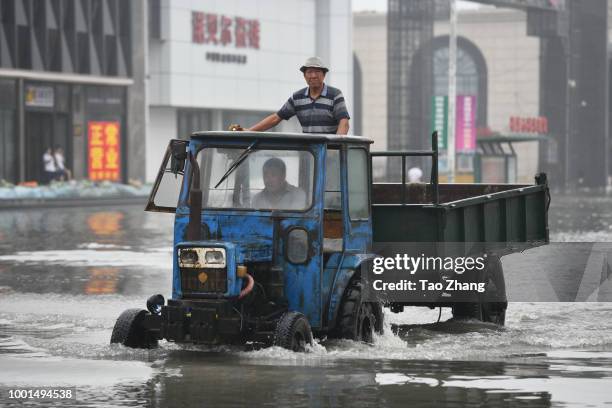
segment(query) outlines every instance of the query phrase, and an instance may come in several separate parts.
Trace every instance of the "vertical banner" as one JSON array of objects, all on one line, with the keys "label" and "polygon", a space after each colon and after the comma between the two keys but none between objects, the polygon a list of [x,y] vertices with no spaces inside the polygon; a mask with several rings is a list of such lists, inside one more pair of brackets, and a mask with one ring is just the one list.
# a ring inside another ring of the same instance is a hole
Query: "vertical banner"
[{"label": "vertical banner", "polygon": [[121,176],[120,143],[120,122],[93,122],[88,122],[88,165],[89,179],[93,181],[109,180],[110,181],[120,181]]},{"label": "vertical banner", "polygon": [[457,96],[456,113],[456,130],[455,134],[456,144],[456,151],[459,153],[474,153],[476,149],[476,128],[475,123],[476,97],[471,95],[462,95]]},{"label": "vertical banner", "polygon": [[448,96],[432,96],[432,119],[431,128],[432,132],[438,131],[438,148],[441,150],[446,150],[448,145],[447,143],[448,137]]}]

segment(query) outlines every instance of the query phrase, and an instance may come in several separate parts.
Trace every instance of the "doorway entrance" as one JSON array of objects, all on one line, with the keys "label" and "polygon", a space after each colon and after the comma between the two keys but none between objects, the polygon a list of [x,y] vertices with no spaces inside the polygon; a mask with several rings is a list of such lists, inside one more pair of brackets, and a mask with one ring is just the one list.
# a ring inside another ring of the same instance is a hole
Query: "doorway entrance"
[{"label": "doorway entrance", "polygon": [[72,157],[71,146],[68,132],[69,128],[69,118],[67,114],[63,114],[43,112],[26,112],[25,121],[25,138],[26,160],[25,168],[26,172],[26,180],[31,181],[37,181],[41,183],[45,181],[43,159],[43,155],[48,148],[53,148],[59,145],[64,151],[64,155],[66,159],[66,167],[71,168]]}]

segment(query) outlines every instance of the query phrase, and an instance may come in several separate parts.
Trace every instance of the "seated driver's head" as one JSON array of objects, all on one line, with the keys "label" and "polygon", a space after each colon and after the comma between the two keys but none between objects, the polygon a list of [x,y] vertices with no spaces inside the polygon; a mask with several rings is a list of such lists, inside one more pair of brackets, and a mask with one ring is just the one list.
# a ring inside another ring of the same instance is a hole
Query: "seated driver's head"
[{"label": "seated driver's head", "polygon": [[286,173],[286,166],[282,159],[276,158],[270,158],[264,163],[263,168],[263,177],[265,188],[272,193],[276,193],[280,191],[285,185]]}]

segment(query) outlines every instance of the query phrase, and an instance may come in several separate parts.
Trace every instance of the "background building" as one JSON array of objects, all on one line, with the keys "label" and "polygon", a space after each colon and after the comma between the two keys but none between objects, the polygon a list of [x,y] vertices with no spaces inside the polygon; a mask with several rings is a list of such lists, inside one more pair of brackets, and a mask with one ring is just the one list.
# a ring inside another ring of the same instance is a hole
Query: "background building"
[{"label": "background building", "polygon": [[[42,179],[42,154],[48,147],[59,145],[66,151],[67,167],[72,169],[76,178],[106,179],[119,181],[139,176],[138,165],[127,161],[133,147],[142,142],[132,131],[130,123],[144,122],[143,110],[131,109],[130,103],[132,92],[139,93],[139,82],[134,80],[134,55],[138,53],[138,44],[133,31],[138,28],[137,20],[144,19],[143,1],[124,2],[115,0],[48,1],[13,0],[0,2],[0,178],[13,182]],[[112,133],[107,145],[106,132]]]},{"label": "background building", "polygon": [[[477,10],[465,10],[458,15],[458,28],[457,95],[476,95],[476,131],[482,133],[488,129],[507,134],[513,133],[510,127],[511,117],[534,118],[539,116],[539,99],[540,39],[527,34],[526,22],[527,16],[525,11],[490,7],[484,7]],[[438,20],[434,26],[434,48],[433,52],[434,88],[434,95],[447,95],[448,83],[448,20]],[[517,182],[531,183],[538,170],[539,152],[539,142],[514,143],[520,165],[518,167]]]},{"label": "background building", "polygon": [[[48,146],[60,145],[66,151],[67,165],[78,179],[126,181],[131,179],[153,181],[162,155],[170,138],[186,138],[193,130],[222,130],[232,123],[250,126],[267,114],[277,111],[294,91],[306,86],[299,68],[308,56],[319,55],[331,67],[327,82],[343,91],[352,114],[353,65],[351,0],[240,0],[230,1],[196,0],[5,0],[0,2],[0,178],[13,183],[42,180],[42,154]],[[301,130],[295,120],[278,126],[286,130]]]},{"label": "background building", "polygon": [[[611,33],[612,5],[606,0],[562,2],[497,0],[482,0],[479,8],[459,11],[458,20],[457,95],[472,95],[475,106],[475,132],[480,137],[495,133],[504,135],[522,133],[547,134],[547,142],[514,143],[519,163],[516,182],[531,182],[536,171],[546,171],[556,186],[604,187],[611,173],[612,141],[610,103],[612,92],[612,69],[609,62],[612,58],[612,42],[604,33]],[[386,137],[388,149],[420,149],[429,147],[428,135],[436,118],[432,98],[446,96],[448,83],[448,3],[444,1],[389,0],[389,13],[356,13],[354,34],[355,52],[364,75],[361,84],[355,87],[365,94],[361,101],[365,123],[383,123],[376,101],[387,100],[387,130],[368,128],[377,141],[375,147],[382,146]],[[387,57],[382,59],[369,39],[382,38],[386,34]],[[369,86],[369,80],[377,81],[383,68],[387,73],[387,88]],[[457,166],[469,170],[470,155],[458,155]],[[384,163],[379,165],[379,171],[385,171]],[[481,3],[496,4],[498,8]]]},{"label": "background building", "polygon": [[[536,117],[539,113],[539,42],[537,38],[527,36],[525,25],[526,13],[518,10],[500,9],[491,6],[476,10],[462,10],[458,17],[458,94],[476,95],[477,104],[476,121],[477,128],[484,129],[488,128],[507,133],[511,116]],[[354,14],[354,40],[355,52],[363,71],[362,94],[364,134],[375,139],[374,150],[387,150],[388,140],[395,140],[395,145],[402,135],[387,133],[387,101],[388,97],[387,82],[387,13],[362,12]],[[436,19],[433,26],[433,64],[431,68],[434,95],[447,95],[448,85],[448,20]],[[516,144],[520,163],[518,181],[531,182],[538,163],[538,142]],[[408,140],[401,147],[407,149],[418,149],[426,147],[426,137],[420,137],[418,142]],[[429,126],[431,121],[429,117],[415,119]],[[383,173],[385,165],[382,161],[378,163],[378,172]]]}]

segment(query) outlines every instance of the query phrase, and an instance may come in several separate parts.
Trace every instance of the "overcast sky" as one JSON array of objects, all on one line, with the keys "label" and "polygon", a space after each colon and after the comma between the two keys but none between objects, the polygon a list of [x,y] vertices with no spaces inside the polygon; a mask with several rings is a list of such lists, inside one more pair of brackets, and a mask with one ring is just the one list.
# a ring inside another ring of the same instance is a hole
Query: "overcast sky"
[{"label": "overcast sky", "polygon": [[[352,5],[353,11],[357,11],[372,10],[386,12],[388,0],[352,0]],[[479,4],[467,1],[458,0],[458,9],[469,9],[478,8]]]}]

